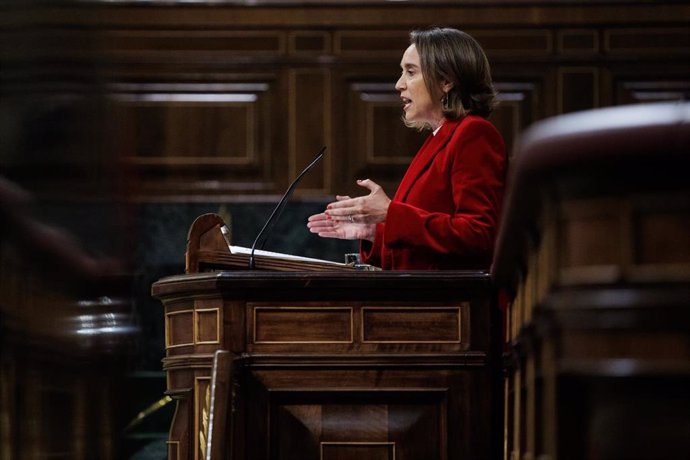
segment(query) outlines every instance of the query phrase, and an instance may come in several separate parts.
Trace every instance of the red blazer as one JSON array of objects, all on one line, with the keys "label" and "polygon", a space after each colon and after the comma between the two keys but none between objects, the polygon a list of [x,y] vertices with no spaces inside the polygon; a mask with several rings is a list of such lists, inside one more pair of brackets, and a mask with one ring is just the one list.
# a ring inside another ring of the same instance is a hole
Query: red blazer
[{"label": "red blazer", "polygon": [[501,136],[492,124],[483,118],[471,115],[455,121],[445,121],[436,135],[430,135],[412,161],[388,209],[385,223],[377,224],[375,242],[362,241],[360,249],[363,262],[380,267],[385,270],[419,270],[490,268],[504,190],[507,162],[504,143]]}]

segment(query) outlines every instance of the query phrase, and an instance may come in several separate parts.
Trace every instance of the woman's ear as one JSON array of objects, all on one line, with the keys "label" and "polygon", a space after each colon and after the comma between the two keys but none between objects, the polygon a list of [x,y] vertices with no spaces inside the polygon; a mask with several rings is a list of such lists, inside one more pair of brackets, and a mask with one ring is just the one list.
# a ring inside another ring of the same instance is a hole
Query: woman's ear
[{"label": "woman's ear", "polygon": [[445,81],[441,83],[441,89],[444,94],[449,92],[454,86],[455,85],[451,82]]}]

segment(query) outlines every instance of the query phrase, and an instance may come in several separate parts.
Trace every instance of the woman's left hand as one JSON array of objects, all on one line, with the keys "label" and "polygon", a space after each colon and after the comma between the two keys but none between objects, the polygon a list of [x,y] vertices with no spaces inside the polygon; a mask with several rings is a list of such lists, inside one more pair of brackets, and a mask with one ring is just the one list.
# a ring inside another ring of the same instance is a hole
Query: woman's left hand
[{"label": "woman's left hand", "polygon": [[370,192],[368,195],[354,198],[344,197],[336,197],[337,201],[329,204],[326,209],[325,213],[334,221],[373,224],[385,221],[390,199],[379,185],[368,179],[356,181],[358,185],[367,188]]}]

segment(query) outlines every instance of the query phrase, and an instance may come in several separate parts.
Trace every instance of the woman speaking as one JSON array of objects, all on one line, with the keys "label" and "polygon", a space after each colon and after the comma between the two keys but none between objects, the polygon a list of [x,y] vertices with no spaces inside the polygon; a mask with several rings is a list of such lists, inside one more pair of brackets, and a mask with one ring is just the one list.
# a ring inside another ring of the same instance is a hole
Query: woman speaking
[{"label": "woman speaking", "polygon": [[496,101],[488,61],[480,45],[471,36],[461,31],[444,27],[411,32],[409,47],[405,50],[400,63],[402,73],[395,86],[402,99],[405,123],[408,127],[432,131],[413,159],[392,201],[379,185],[368,179],[356,181],[359,185],[369,190],[369,194],[360,197],[336,196],[336,201],[329,204],[324,212],[309,217],[307,225],[310,231],[322,237],[361,240],[360,250],[362,262],[380,267],[385,270],[427,270],[488,268],[491,262],[503,195],[507,162],[504,143],[499,133],[487,119]]}]

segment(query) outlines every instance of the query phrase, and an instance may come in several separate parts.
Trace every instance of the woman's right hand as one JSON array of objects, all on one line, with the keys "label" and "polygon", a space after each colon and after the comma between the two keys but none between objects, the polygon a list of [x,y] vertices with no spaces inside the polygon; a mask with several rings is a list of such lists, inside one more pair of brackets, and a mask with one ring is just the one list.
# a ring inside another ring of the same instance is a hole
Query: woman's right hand
[{"label": "woman's right hand", "polygon": [[316,233],[319,237],[353,240],[361,239],[373,241],[375,233],[376,224],[365,224],[334,221],[324,213],[319,213],[309,217],[307,224],[308,229],[312,233]]},{"label": "woman's right hand", "polygon": [[[325,213],[320,213],[310,216],[308,219],[307,226],[310,232],[318,234],[320,237],[353,240],[361,239],[366,240],[373,241],[375,236],[376,228],[376,224],[357,223],[344,221],[335,221]],[[337,196],[337,200],[351,199],[348,196]]]}]

